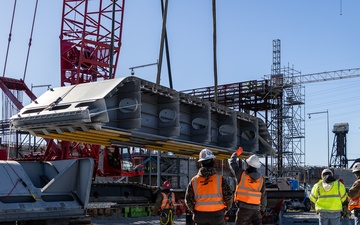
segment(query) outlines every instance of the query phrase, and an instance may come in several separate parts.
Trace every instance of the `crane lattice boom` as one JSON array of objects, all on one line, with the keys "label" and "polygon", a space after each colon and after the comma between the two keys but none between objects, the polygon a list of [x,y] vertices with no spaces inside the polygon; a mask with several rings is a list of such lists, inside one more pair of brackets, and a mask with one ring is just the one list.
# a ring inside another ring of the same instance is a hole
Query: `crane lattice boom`
[{"label": "crane lattice boom", "polygon": [[354,68],[352,69],[346,69],[342,70],[328,71],[317,73],[293,76],[284,77],[284,80],[285,84],[302,84],[320,82],[324,81],[339,80],[349,78],[353,78],[360,77],[360,68]]}]

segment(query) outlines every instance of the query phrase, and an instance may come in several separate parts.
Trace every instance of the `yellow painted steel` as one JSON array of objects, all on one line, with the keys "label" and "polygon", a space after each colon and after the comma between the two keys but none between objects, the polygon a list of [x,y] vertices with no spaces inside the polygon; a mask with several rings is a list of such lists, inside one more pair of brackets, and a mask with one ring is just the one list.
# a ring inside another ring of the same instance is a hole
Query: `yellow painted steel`
[{"label": "yellow painted steel", "polygon": [[171,152],[175,155],[193,158],[198,158],[198,154],[203,148],[207,148],[211,150],[215,155],[217,159],[221,160],[229,158],[232,152],[222,149],[218,149],[195,144],[185,143],[180,141],[170,140],[153,140],[156,138],[146,138],[132,137],[130,133],[128,133],[121,131],[115,131],[107,129],[100,130],[77,131],[73,132],[64,132],[60,134],[55,133],[51,133],[48,135],[38,134],[38,136],[45,138],[76,142],[106,146],[110,146],[116,142],[119,142],[124,145],[128,144],[129,146],[134,143],[138,143],[138,145],[145,148],[149,150],[156,150],[166,152]]}]

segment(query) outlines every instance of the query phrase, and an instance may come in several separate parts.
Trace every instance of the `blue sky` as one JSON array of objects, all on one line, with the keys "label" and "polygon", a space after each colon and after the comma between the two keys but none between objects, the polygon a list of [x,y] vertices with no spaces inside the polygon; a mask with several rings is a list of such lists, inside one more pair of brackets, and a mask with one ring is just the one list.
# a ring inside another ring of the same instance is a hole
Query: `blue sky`
[{"label": "blue sky", "polygon": [[[304,74],[360,67],[360,32],[359,28],[360,18],[360,1],[354,0],[261,0],[253,1],[231,0],[217,0],[217,9],[218,83],[223,84],[240,82],[254,79],[259,80],[271,73],[272,57],[272,40],[281,39],[281,66],[290,66]],[[213,86],[212,27],[211,0],[169,0],[167,27],[174,89],[181,90],[209,86]],[[122,45],[116,77],[130,76],[130,67],[153,63],[158,60],[161,29],[161,15],[160,0],[127,0],[125,4]],[[350,130],[347,136],[348,159],[360,158],[359,144],[360,132],[359,106],[360,100],[358,91],[360,78],[352,78],[339,81],[328,81],[305,85],[305,107],[306,113],[329,110],[330,138],[330,147],[333,143],[334,135],[331,131],[334,123],[349,122]],[[28,86],[50,84],[54,87],[60,86],[59,40],[62,4],[62,0],[39,0],[38,8],[28,66],[25,81]],[[35,0],[18,0],[5,77],[23,78]],[[327,125],[326,114],[319,114],[305,119],[306,142],[305,147],[307,165],[327,165]],[[3,72],[14,1],[3,0],[0,9],[0,71]],[[135,75],[152,82],[156,82],[156,66],[135,69]],[[161,85],[169,86],[165,66],[161,78]],[[34,92],[38,96],[46,90],[38,87]]]}]

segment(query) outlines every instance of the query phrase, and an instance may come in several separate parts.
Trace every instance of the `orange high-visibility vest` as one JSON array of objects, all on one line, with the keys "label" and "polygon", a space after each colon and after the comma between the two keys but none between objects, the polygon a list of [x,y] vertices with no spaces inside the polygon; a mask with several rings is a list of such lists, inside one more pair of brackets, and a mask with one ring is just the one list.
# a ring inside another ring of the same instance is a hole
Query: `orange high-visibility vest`
[{"label": "orange high-visibility vest", "polygon": [[207,179],[203,177],[196,175],[192,180],[192,186],[194,191],[195,205],[194,209],[197,211],[206,212],[210,212],[219,211],[225,208],[225,204],[223,200],[222,189],[222,179],[223,179],[221,175],[214,174]]},{"label": "orange high-visibility vest", "polygon": [[258,179],[256,181],[252,180],[248,174],[244,171],[243,171],[241,175],[240,181],[237,185],[237,187],[235,195],[235,201],[239,201],[250,204],[259,205],[261,200],[261,194],[262,196],[261,189],[262,187],[264,182],[264,178],[262,176]]},{"label": "orange high-visibility vest", "polygon": [[360,209],[360,196],[354,199],[350,199],[348,205],[348,209],[351,210],[356,209]]},{"label": "orange high-visibility vest", "polygon": [[360,196],[354,199],[350,199],[348,204],[348,208],[350,211],[354,209],[360,209]]},{"label": "orange high-visibility vest", "polygon": [[171,199],[169,199],[168,194],[166,194],[162,192],[161,191],[162,197],[162,202],[160,208],[161,209],[165,209],[172,208],[173,210],[175,203],[175,195],[172,191],[171,194]]}]

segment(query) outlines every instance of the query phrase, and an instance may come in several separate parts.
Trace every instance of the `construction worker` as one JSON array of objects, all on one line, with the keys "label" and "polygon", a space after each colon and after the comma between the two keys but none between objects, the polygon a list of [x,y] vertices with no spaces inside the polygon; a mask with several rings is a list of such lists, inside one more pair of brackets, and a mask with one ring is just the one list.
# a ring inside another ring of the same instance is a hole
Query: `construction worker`
[{"label": "construction worker", "polygon": [[231,171],[234,176],[236,180],[237,185],[236,186],[234,200],[235,204],[238,208],[236,216],[235,225],[246,225],[250,224],[255,225],[262,225],[262,215],[266,208],[267,202],[267,197],[265,185],[265,180],[263,176],[256,170],[261,167],[260,159],[255,155],[251,155],[247,160],[246,158],[247,167],[245,170],[243,167],[242,160],[238,160],[238,156],[242,155],[242,148],[237,151],[233,153],[229,161]]},{"label": "construction worker", "polygon": [[348,209],[353,212],[355,223],[355,225],[360,225],[360,162],[356,162],[353,166],[352,168],[352,172],[356,177],[357,179],[349,189],[348,192],[349,203],[348,204]]},{"label": "construction worker", "polygon": [[319,216],[319,225],[340,225],[343,205],[347,199],[347,195],[345,186],[338,180],[334,178],[333,173],[330,169],[324,169],[321,174],[321,178],[313,187],[310,195],[310,199],[315,205],[315,209]]},{"label": "construction worker", "polygon": [[158,196],[154,205],[152,209],[154,215],[159,215],[160,217],[160,224],[165,225],[173,225],[174,223],[174,217],[175,199],[175,195],[172,191],[171,188],[171,184],[169,181],[165,181],[162,186],[162,190],[161,192]]},{"label": "construction worker", "polygon": [[217,175],[214,166],[215,155],[208,149],[204,149],[200,151],[198,163],[200,161],[201,166],[197,174],[192,178],[187,187],[185,195],[185,203],[191,213],[193,221],[198,225],[225,225],[225,213],[231,208],[233,196],[231,189],[226,180],[221,175]]}]

